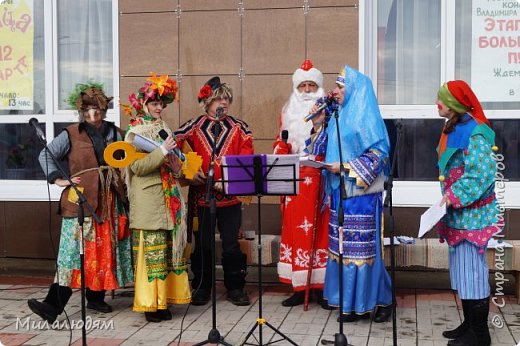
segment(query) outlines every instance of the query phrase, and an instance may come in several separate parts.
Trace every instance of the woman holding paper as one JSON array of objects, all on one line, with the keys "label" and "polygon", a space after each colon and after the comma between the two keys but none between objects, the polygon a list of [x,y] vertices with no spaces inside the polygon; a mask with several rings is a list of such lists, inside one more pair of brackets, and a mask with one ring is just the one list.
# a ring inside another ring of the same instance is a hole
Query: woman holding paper
[{"label": "woman holding paper", "polygon": [[[145,313],[146,321],[157,322],[173,319],[171,313],[168,309],[168,303],[187,304],[191,299],[184,253],[186,245],[185,205],[177,179],[180,166],[178,158],[171,153],[176,147],[176,143],[167,124],[161,118],[163,109],[176,98],[177,84],[166,76],[157,77],[153,73],[137,94],[131,94],[129,99],[137,114],[132,120],[127,130],[126,141],[130,142],[137,135],[162,144],[143,158],[135,160],[127,169],[128,178],[130,209],[130,227],[133,232],[135,276],[135,293],[133,310]],[[160,135],[161,130],[168,132],[168,137],[163,140]],[[131,114],[130,106],[124,106],[126,114]]]},{"label": "woman holding paper", "polygon": [[464,317],[463,323],[455,329],[443,332],[444,336],[451,339],[447,345],[490,345],[490,336],[487,323],[489,308],[490,287],[488,280],[489,272],[485,256],[485,251],[490,238],[501,231],[503,224],[503,218],[499,224],[499,211],[496,202],[494,181],[496,170],[493,151],[498,150],[494,145],[494,134],[477,98],[467,83],[460,80],[446,82],[439,90],[437,104],[439,115],[447,120],[442,133],[438,148],[438,163],[443,201],[447,207],[447,214],[438,224],[441,241],[447,241],[449,248],[450,280],[452,288],[456,290],[462,302]]}]

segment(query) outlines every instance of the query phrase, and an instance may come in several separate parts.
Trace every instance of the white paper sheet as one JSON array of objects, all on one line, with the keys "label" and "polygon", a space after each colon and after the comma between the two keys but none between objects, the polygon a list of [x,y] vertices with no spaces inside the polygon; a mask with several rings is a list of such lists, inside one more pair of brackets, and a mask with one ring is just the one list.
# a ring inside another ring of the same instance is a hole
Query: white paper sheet
[{"label": "white paper sheet", "polygon": [[150,139],[144,137],[138,134],[131,133],[129,136],[130,140],[131,140],[133,145],[138,149],[145,152],[151,152],[161,145],[160,144]]},{"label": "white paper sheet", "polygon": [[420,227],[418,237],[421,238],[437,224],[442,218],[446,213],[446,204],[441,205],[442,199],[435,203],[427,210],[421,215],[420,223]]},{"label": "white paper sheet", "polygon": [[300,164],[302,166],[306,166],[316,168],[323,168],[329,165],[325,163],[320,161],[317,161],[308,156],[304,156],[299,158]]},{"label": "white paper sheet", "polygon": [[[394,245],[398,245],[405,244],[414,245],[415,243],[415,238],[410,237],[406,236],[394,236]],[[385,237],[384,240],[384,246],[388,246],[391,245],[390,239],[389,237]]]},{"label": "white paper sheet", "polygon": [[513,247],[511,244],[504,241],[503,240],[500,244],[497,239],[493,238],[491,238],[488,242],[487,247],[490,249],[494,249],[498,247],[508,248],[512,248]]},{"label": "white paper sheet", "polygon": [[[266,178],[267,184],[267,190],[269,194],[276,194],[285,195],[298,194],[299,192],[299,168],[299,155],[266,155],[266,159],[267,171],[270,165],[273,165]],[[275,160],[277,160],[274,165]]]}]

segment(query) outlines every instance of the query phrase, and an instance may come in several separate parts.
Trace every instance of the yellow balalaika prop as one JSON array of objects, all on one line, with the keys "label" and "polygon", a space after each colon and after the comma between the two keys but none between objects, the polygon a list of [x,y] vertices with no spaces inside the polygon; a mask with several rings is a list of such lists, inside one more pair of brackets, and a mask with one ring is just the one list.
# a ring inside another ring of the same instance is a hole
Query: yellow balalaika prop
[{"label": "yellow balalaika prop", "polygon": [[[116,141],[107,146],[104,151],[104,160],[109,165],[116,168],[122,168],[126,167],[136,160],[145,157],[148,153],[138,152],[135,146],[127,142],[121,141]],[[202,158],[194,152],[185,153],[185,160],[181,164],[181,171],[187,179],[192,179],[195,174],[200,168],[202,164]],[[122,158],[113,157],[116,153]]]}]

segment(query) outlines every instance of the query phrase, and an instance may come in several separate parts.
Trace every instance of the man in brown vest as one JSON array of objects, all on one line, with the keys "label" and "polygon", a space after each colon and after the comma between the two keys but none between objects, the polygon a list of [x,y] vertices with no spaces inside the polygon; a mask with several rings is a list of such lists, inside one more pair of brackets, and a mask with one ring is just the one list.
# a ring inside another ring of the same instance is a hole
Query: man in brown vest
[{"label": "man in brown vest", "polygon": [[[83,227],[85,242],[85,280],[87,308],[103,312],[111,312],[112,308],[104,301],[105,291],[121,287],[134,280],[131,259],[131,240],[127,222],[127,204],[124,187],[124,183],[119,171],[106,165],[103,155],[105,147],[109,144],[123,138],[123,132],[112,123],[104,121],[111,97],[105,96],[101,84],[90,82],[85,84],[78,84],[66,101],[79,112],[79,122],[65,128],[47,147],[56,159],[68,161],[71,180],[85,196],[87,201],[102,221],[101,225],[96,223],[86,208]],[[42,303],[33,298],[28,301],[29,308],[45,320],[51,323],[62,313],[72,293],[72,289],[81,287],[80,259],[79,254],[81,235],[78,220],[79,207],[74,198],[74,190],[45,149],[40,153],[39,160],[42,168],[49,182],[64,188],[61,196],[59,213],[63,216],[55,282],[51,285],[46,297]]]}]

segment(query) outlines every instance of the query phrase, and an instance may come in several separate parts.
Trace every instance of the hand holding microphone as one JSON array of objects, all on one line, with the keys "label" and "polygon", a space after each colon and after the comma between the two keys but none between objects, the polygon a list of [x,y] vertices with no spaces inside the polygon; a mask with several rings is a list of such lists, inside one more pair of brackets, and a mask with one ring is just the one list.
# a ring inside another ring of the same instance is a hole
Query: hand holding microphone
[{"label": "hand holding microphone", "polygon": [[288,137],[289,135],[288,130],[282,130],[281,133],[281,138],[276,143],[275,141],[274,153],[275,155],[279,155],[290,154],[292,149],[292,145],[288,142]]},{"label": "hand holding microphone", "polygon": [[168,133],[163,129],[162,128],[159,132],[159,136],[164,140],[165,149],[169,151],[171,153],[177,156],[181,161],[185,161],[185,157],[181,151],[179,149],[176,144],[176,143],[172,137],[168,135]]},{"label": "hand holding microphone", "polygon": [[326,110],[327,108],[336,102],[332,91],[329,91],[326,95],[317,100],[316,104],[312,107],[310,112],[304,119],[305,123],[321,115],[322,111]]}]

